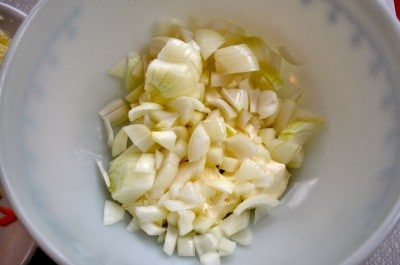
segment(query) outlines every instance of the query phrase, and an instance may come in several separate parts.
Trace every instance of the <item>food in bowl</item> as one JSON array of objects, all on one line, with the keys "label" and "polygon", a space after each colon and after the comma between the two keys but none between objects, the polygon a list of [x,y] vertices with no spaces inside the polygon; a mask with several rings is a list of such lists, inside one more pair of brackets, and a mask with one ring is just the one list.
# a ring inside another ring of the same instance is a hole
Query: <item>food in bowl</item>
[{"label": "food in bowl", "polygon": [[286,189],[291,175],[289,168],[300,168],[304,160],[304,145],[312,134],[323,122],[322,118],[306,110],[301,105],[302,88],[300,62],[288,48],[281,46],[272,50],[260,36],[249,35],[241,26],[224,19],[216,18],[202,24],[195,23],[190,27],[178,19],[171,19],[164,23],[158,35],[150,40],[147,51],[142,54],[132,52],[117,62],[107,73],[111,76],[121,80],[126,96],[112,101],[100,111],[107,133],[107,142],[113,158],[106,171],[102,160],[96,160],[113,201],[105,200],[103,224],[109,225],[122,220],[126,210],[132,217],[128,230],[142,230],[150,236],[157,236],[166,254],[171,255],[176,251],[179,256],[193,256],[198,255],[202,264],[219,264],[221,256],[232,255],[237,244],[247,245],[251,243],[253,236],[249,226],[251,217],[254,212],[254,223],[266,215],[270,208],[277,206],[280,198]]}]

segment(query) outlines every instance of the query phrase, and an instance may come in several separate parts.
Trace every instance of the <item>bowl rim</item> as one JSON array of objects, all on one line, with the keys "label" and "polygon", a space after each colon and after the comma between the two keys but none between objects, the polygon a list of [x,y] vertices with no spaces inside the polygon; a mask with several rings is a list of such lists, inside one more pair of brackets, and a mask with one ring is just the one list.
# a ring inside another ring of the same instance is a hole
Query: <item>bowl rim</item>
[{"label": "bowl rim", "polygon": [[[8,199],[13,207],[19,219],[23,225],[32,236],[37,244],[42,249],[55,261],[61,264],[68,264],[73,260],[59,249],[55,248],[50,242],[51,240],[44,234],[37,230],[34,224],[29,221],[29,217],[22,209],[16,195],[12,193],[12,188],[6,176],[8,175],[5,171],[4,163],[0,156],[0,180]],[[342,261],[341,265],[358,264],[368,259],[373,253],[384,241],[391,233],[400,222],[400,196],[397,201],[392,207],[383,220],[379,225],[359,247]],[[7,78],[8,66],[12,63],[12,59],[16,53],[19,45],[23,38],[24,34],[28,29],[30,24],[39,16],[42,9],[51,1],[49,0],[39,0],[26,17],[23,22],[19,27],[8,50],[8,56],[6,56],[0,67],[0,99],[2,96],[3,86]],[[368,1],[360,0],[356,5],[364,4],[368,4],[375,8],[376,20],[382,21],[386,24],[388,32],[395,33],[395,37],[398,43],[400,43],[400,24],[396,17],[388,9],[383,1],[366,0]],[[11,6],[17,12],[26,15],[23,12]],[[0,1],[0,5],[9,5]]]}]

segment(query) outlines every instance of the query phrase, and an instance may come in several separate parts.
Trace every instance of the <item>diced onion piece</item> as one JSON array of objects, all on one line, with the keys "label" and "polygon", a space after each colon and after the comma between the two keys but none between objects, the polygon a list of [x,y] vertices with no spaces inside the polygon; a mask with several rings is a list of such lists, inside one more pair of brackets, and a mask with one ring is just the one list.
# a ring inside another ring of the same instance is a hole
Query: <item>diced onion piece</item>
[{"label": "diced onion piece", "polygon": [[243,181],[252,180],[261,178],[265,178],[267,172],[262,169],[256,162],[250,159],[246,158],[242,162],[239,168],[234,175],[237,180],[242,182]]},{"label": "diced onion piece", "polygon": [[137,146],[142,152],[146,152],[154,145],[154,141],[153,141],[151,132],[145,125],[139,124],[134,124],[123,127],[123,129],[135,146]]},{"label": "diced onion piece", "polygon": [[210,138],[207,133],[202,124],[198,124],[194,130],[189,140],[188,145],[188,157],[189,161],[196,161],[200,159],[201,157],[205,156],[208,151],[210,148]]},{"label": "diced onion piece", "polygon": [[178,233],[176,228],[170,225],[169,225],[167,229],[167,230],[164,243],[163,250],[166,254],[170,256],[174,253],[176,246],[178,237]]},{"label": "diced onion piece", "polygon": [[234,190],[235,184],[228,180],[221,178],[214,178],[212,179],[208,179],[207,181],[207,185],[219,191],[224,193],[231,194]]},{"label": "diced onion piece", "polygon": [[216,237],[213,234],[209,233],[205,233],[207,234],[198,235],[194,236],[194,241],[197,254],[200,256],[205,253],[207,252],[216,251],[218,246],[218,241]]},{"label": "diced onion piece", "polygon": [[226,148],[236,157],[241,160],[245,159],[246,158],[250,158],[256,153],[258,148],[257,147],[249,138],[242,134],[237,134],[233,136],[226,139]]},{"label": "diced onion piece", "polygon": [[137,102],[144,92],[144,84],[142,81],[137,87],[133,89],[125,96],[125,100],[129,102],[129,103],[133,103]]},{"label": "diced onion piece", "polygon": [[193,43],[187,43],[179,39],[174,38],[170,38],[165,45],[158,54],[157,57],[159,59],[171,62],[180,63],[185,63],[188,65],[193,65],[193,74],[195,74],[198,81],[202,70],[202,61],[200,53],[193,45]]},{"label": "diced onion piece", "polygon": [[178,211],[178,227],[179,235],[181,236],[185,235],[193,230],[193,222],[195,219],[195,215],[192,211],[188,210],[181,210],[183,211]]},{"label": "diced onion piece", "polygon": [[153,153],[142,153],[139,159],[136,163],[136,165],[134,169],[135,172],[140,173],[154,173],[155,171],[155,157]]},{"label": "diced onion piece", "polygon": [[259,100],[258,104],[257,111],[259,114],[259,118],[262,119],[269,117],[277,111],[279,106],[279,101],[277,95],[274,91],[269,90],[265,90],[260,92]]},{"label": "diced onion piece", "polygon": [[237,113],[227,102],[222,99],[218,98],[213,98],[208,100],[207,99],[207,103],[212,106],[216,107],[221,111],[223,115],[226,120],[229,120],[233,119],[237,117]]},{"label": "diced onion piece", "polygon": [[179,256],[183,256],[186,257],[191,256],[195,256],[195,249],[193,237],[189,236],[185,236],[183,237],[179,237],[177,241],[177,252]]},{"label": "diced onion piece", "polygon": [[163,163],[157,173],[157,177],[154,182],[154,184],[149,192],[150,193],[150,197],[159,198],[163,195],[165,191],[169,188],[175,177],[178,171],[179,159],[179,157],[173,153],[169,152],[163,162]]},{"label": "diced onion piece", "polygon": [[109,103],[101,110],[100,110],[99,114],[103,119],[108,120],[112,126],[120,125],[128,120],[127,114],[129,110],[129,108],[126,103],[123,99],[115,99]]},{"label": "diced onion piece", "polygon": [[177,138],[175,132],[171,131],[153,131],[152,134],[152,138],[155,142],[159,144],[163,147],[171,151],[175,145],[176,139]]},{"label": "diced onion piece", "polygon": [[266,144],[273,139],[277,138],[276,137],[276,133],[275,129],[271,128],[262,128],[264,129],[260,129],[259,134],[264,144]]},{"label": "diced onion piece", "polygon": [[176,212],[188,210],[194,208],[194,206],[185,204],[185,203],[179,200],[165,200],[163,204],[166,209],[172,212]]},{"label": "diced onion piece", "polygon": [[124,79],[126,74],[126,58],[122,58],[117,62],[108,70],[108,74],[113,77],[120,79]]},{"label": "diced onion piece", "polygon": [[193,182],[187,182],[180,190],[176,198],[177,199],[182,201],[185,203],[192,205],[197,205],[201,204],[204,200],[203,196],[200,194],[194,185]]},{"label": "diced onion piece", "polygon": [[187,63],[178,63],[155,59],[149,65],[146,74],[144,90],[149,92],[152,97],[155,101],[164,101],[169,100],[183,96],[189,95],[194,92],[197,87],[198,77],[193,72],[192,68]]},{"label": "diced onion piece", "polygon": [[249,245],[252,243],[253,239],[253,234],[250,228],[246,228],[231,236],[230,239],[242,245]]},{"label": "diced onion piece", "polygon": [[191,120],[195,110],[202,112],[209,112],[210,110],[204,106],[204,104],[200,101],[194,98],[190,97],[183,96],[173,100],[168,103],[168,106],[175,110],[179,115],[179,119],[180,119],[182,125],[184,125],[190,121]]},{"label": "diced onion piece", "polygon": [[105,183],[107,188],[109,188],[111,184],[110,183],[109,175],[108,174],[104,167],[104,165],[101,159],[96,159],[96,162],[103,179]]},{"label": "diced onion piece", "polygon": [[159,170],[162,164],[164,159],[164,155],[161,151],[157,150],[155,152],[155,164],[156,170]]},{"label": "diced onion piece", "polygon": [[211,167],[213,166],[220,165],[222,164],[224,156],[224,152],[222,148],[223,147],[212,146],[214,147],[211,147],[207,154],[206,160],[206,164]]},{"label": "diced onion piece", "polygon": [[283,128],[287,126],[287,125],[290,121],[296,109],[297,105],[295,101],[290,99],[284,99],[281,104],[279,113],[275,121],[274,125],[274,129],[278,132],[280,132]]},{"label": "diced onion piece", "polygon": [[270,152],[273,159],[278,162],[285,164],[289,163],[296,155],[302,148],[303,147],[293,142],[284,140],[277,138],[279,139],[274,139],[268,142],[267,147]]},{"label": "diced onion piece", "polygon": [[236,184],[235,190],[234,192],[239,195],[251,194],[255,189],[255,185],[253,183],[249,182],[243,182],[245,183],[241,183],[237,185]]},{"label": "diced onion piece", "polygon": [[221,256],[227,256],[233,254],[234,251],[236,247],[236,242],[232,241],[225,237],[223,237],[219,240],[218,247],[218,252],[220,255]]},{"label": "diced onion piece", "polygon": [[222,88],[221,91],[222,96],[236,109],[236,111],[244,110],[248,110],[249,102],[248,94],[247,93],[244,89],[236,88],[229,89],[225,88]]},{"label": "diced onion piece", "polygon": [[135,218],[133,217],[126,228],[129,232],[135,232],[140,230],[140,228],[141,230],[140,225],[138,221],[137,218]]},{"label": "diced onion piece", "polygon": [[178,219],[178,215],[177,212],[170,212],[167,217],[167,221],[168,225],[171,225],[177,227],[178,223],[177,224]]},{"label": "diced onion piece", "polygon": [[238,215],[236,214],[232,214],[220,222],[219,226],[224,234],[225,235],[229,237],[244,229],[248,227],[250,217],[250,213],[249,211],[245,211]]},{"label": "diced onion piece", "polygon": [[125,210],[118,204],[112,201],[108,200],[106,200],[104,205],[104,209],[103,224],[106,225],[110,225],[122,220],[124,216]]},{"label": "diced onion piece", "polygon": [[316,129],[316,124],[311,122],[297,121],[287,125],[285,128],[283,128],[278,137],[280,139],[286,140],[287,141],[291,141],[300,145],[303,145],[311,135]]},{"label": "diced onion piece", "polygon": [[279,202],[277,199],[266,194],[260,194],[249,198],[240,203],[236,208],[233,213],[236,215],[240,215],[244,210],[255,208],[264,205],[272,207],[278,206]]},{"label": "diced onion piece", "polygon": [[114,134],[113,129],[109,120],[107,119],[102,120],[104,121],[104,125],[106,133],[107,139],[107,144],[109,147],[113,147],[112,146],[114,139]]},{"label": "diced onion piece", "polygon": [[162,111],[151,111],[149,114],[150,118],[156,122],[157,122],[154,127],[155,129],[164,130],[171,129],[175,123],[178,118],[179,115],[178,114],[174,112]]},{"label": "diced onion piece", "polygon": [[217,73],[213,71],[210,75],[210,85],[212,88],[215,87],[225,87],[235,81],[235,75],[226,75]]},{"label": "diced onion piece", "polygon": [[127,57],[126,58],[126,63],[125,84],[125,89],[129,91],[130,91],[135,88],[142,82],[143,82],[144,74],[144,70],[142,57],[139,54],[135,53],[129,53]]},{"label": "diced onion piece", "polygon": [[135,215],[140,221],[141,222],[145,222],[147,223],[152,222],[156,222],[164,220],[167,216],[167,212],[165,210],[158,206],[154,205],[150,205],[146,206],[136,206],[134,209]]},{"label": "diced onion piece", "polygon": [[210,138],[211,141],[215,142],[217,141],[221,141],[225,139],[227,135],[225,123],[223,118],[221,117],[217,117],[215,118],[210,118],[203,121],[202,124],[207,133]]},{"label": "diced onion piece", "polygon": [[197,233],[201,234],[205,234],[211,227],[215,222],[216,221],[212,218],[208,216],[198,215],[194,221],[193,224],[194,229]]},{"label": "diced onion piece", "polygon": [[116,135],[112,144],[112,148],[111,146],[112,152],[111,151],[113,157],[114,157],[120,154],[126,150],[127,148],[128,139],[128,135],[126,134],[125,130],[119,130],[119,131]]},{"label": "diced onion piece", "polygon": [[207,60],[211,54],[212,55],[222,44],[224,44],[225,40],[224,36],[216,31],[209,29],[203,28],[205,29],[199,29],[194,33],[195,41],[197,42],[201,49],[200,51],[202,56],[204,60]]},{"label": "diced onion piece", "polygon": [[162,106],[156,103],[148,102],[144,102],[139,105],[130,109],[128,115],[130,121],[134,121],[139,118],[143,116],[145,114],[153,110],[161,110],[162,108]]},{"label": "diced onion piece", "polygon": [[209,230],[209,233],[214,235],[217,240],[221,240],[223,237],[222,231],[220,227],[217,225],[213,227]]},{"label": "diced onion piece", "polygon": [[248,72],[258,71],[260,68],[256,57],[249,47],[245,44],[239,44],[230,46],[216,50],[214,54],[216,71],[223,74],[230,74]]},{"label": "diced onion piece", "polygon": [[201,159],[196,161],[190,162],[185,162],[180,164],[179,166],[179,170],[174,180],[174,185],[175,185],[180,188],[181,187],[192,178],[201,176],[205,170],[205,157]]},{"label": "diced onion piece", "polygon": [[155,173],[146,174],[144,173],[139,173],[134,171],[137,162],[140,156],[136,153],[123,154],[124,153],[112,160],[109,167],[109,173],[110,181],[111,185],[109,189],[113,198],[114,199],[122,203],[126,203],[134,201],[137,199],[150,189],[153,185]]},{"label": "diced onion piece", "polygon": [[167,229],[155,223],[140,223],[140,226],[143,231],[147,234],[151,236],[161,235],[161,234],[165,233]]},{"label": "diced onion piece", "polygon": [[227,156],[224,156],[222,162],[222,163],[219,168],[225,171],[230,172],[235,172],[238,168],[240,164],[240,163],[238,160],[238,159]]},{"label": "diced onion piece", "polygon": [[200,256],[200,264],[203,265],[220,265],[221,263],[220,259],[220,255],[215,251],[211,252],[207,252],[201,255]]}]

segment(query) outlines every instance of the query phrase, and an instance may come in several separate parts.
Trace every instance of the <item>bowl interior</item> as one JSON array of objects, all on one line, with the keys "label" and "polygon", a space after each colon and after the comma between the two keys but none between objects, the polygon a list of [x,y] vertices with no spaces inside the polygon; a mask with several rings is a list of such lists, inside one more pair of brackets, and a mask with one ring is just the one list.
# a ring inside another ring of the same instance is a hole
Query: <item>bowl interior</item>
[{"label": "bowl interior", "polygon": [[301,0],[292,1],[258,0],[232,2],[227,0],[213,1],[114,1],[112,5],[107,1],[42,1],[23,25],[23,30],[14,41],[2,80],[0,115],[0,150],[2,182],[20,218],[43,248],[60,263],[84,264],[197,264],[197,260],[165,256],[156,240],[141,233],[131,234],[125,230],[129,217],[121,223],[108,227],[102,225],[103,200],[108,196],[95,165],[95,159],[100,156],[108,158],[102,123],[97,113],[110,100],[120,96],[119,83],[107,76],[106,72],[113,63],[130,51],[140,51],[151,37],[158,22],[170,17],[187,18],[192,15],[208,18],[216,16],[228,18],[242,25],[250,32],[264,37],[271,46],[285,45],[296,50],[303,59],[306,76],[304,104],[326,117],[327,125],[308,147],[304,168],[296,172],[280,206],[274,209],[269,216],[254,226],[255,240],[251,246],[238,248],[234,256],[222,259],[224,264],[264,264],[265,259],[270,264],[346,264],[359,262],[375,248],[395,223],[399,207],[400,170],[398,164],[400,153],[399,80],[400,63],[399,34],[381,6],[372,1],[323,1]]}]

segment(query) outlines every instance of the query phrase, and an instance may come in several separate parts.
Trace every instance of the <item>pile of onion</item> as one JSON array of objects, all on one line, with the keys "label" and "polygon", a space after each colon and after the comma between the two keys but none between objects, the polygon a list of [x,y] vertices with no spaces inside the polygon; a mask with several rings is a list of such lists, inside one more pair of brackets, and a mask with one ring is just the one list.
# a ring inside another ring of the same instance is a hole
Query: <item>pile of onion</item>
[{"label": "pile of onion", "polygon": [[249,227],[252,214],[256,222],[272,208],[279,204],[279,198],[286,190],[290,175],[288,168],[300,168],[304,159],[304,144],[309,137],[324,120],[299,106],[302,93],[299,82],[299,62],[286,47],[270,48],[261,37],[247,35],[242,27],[222,19],[213,19],[204,24],[188,26],[176,19],[170,19],[163,26],[158,36],[150,40],[147,54],[130,53],[109,69],[109,75],[122,80],[127,94],[124,98],[112,100],[100,113],[106,128],[112,160],[106,168],[101,160],[97,161],[101,173],[114,201],[106,200],[104,211],[104,225],[110,225],[122,219],[126,210],[133,217],[127,229],[133,231],[142,230],[149,235],[158,237],[166,254],[171,255],[175,252],[181,256],[198,256],[202,265],[220,264],[220,257],[232,254],[237,244],[247,245],[251,243],[253,236]]}]

